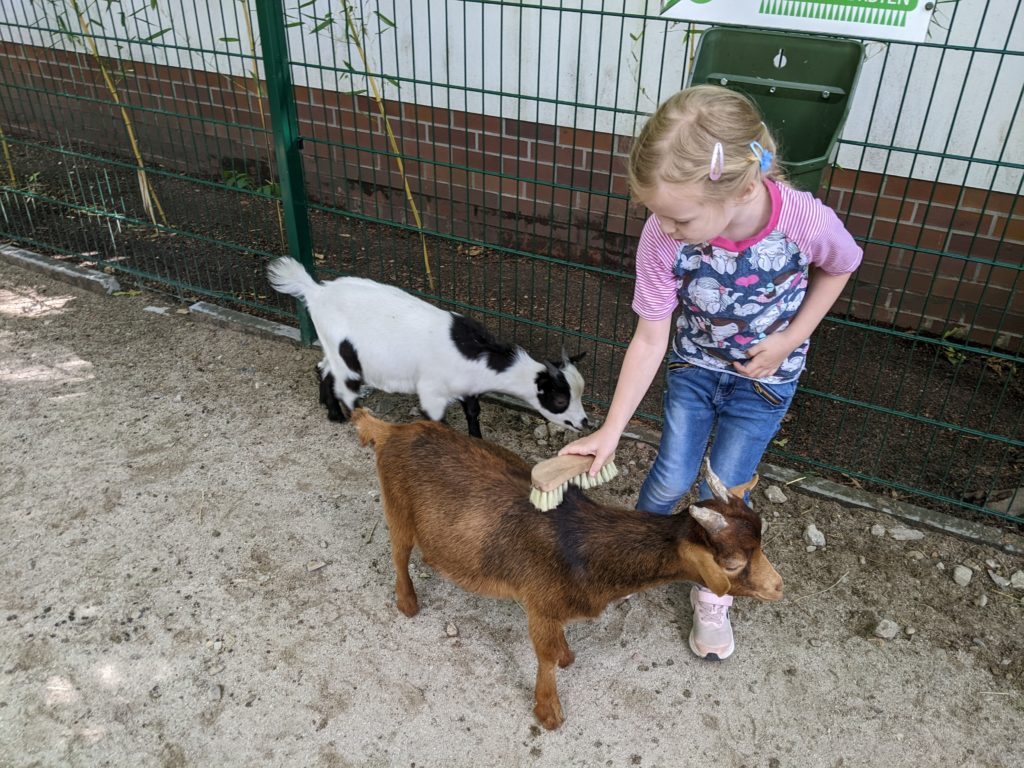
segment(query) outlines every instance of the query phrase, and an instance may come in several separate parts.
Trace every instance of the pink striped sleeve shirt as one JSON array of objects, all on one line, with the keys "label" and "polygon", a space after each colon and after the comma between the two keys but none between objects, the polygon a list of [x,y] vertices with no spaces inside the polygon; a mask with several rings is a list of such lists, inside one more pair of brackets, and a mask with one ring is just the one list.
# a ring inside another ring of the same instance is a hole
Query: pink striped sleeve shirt
[{"label": "pink striped sleeve shirt", "polygon": [[[839,274],[855,271],[861,261],[862,251],[833,211],[810,193],[766,181],[772,200],[772,215],[764,230],[748,240],[737,243],[715,240],[710,243],[716,248],[737,254],[774,233],[778,233],[796,245],[808,261],[828,273]],[[637,279],[632,307],[641,318],[654,321],[670,316],[678,305],[679,281],[672,269],[682,243],[667,236],[660,229],[656,215],[650,215],[639,238],[636,261]]]}]

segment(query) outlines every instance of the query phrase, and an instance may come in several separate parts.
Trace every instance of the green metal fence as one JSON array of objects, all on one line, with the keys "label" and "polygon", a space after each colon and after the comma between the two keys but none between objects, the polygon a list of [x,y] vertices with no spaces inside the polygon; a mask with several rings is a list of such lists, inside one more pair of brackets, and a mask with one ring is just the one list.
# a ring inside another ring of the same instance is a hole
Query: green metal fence
[{"label": "green metal fence", "polygon": [[[494,0],[339,2],[284,0],[113,2],[0,0],[0,126],[3,142],[0,237],[25,247],[120,273],[178,297],[202,297],[250,312],[298,323],[293,304],[269,290],[262,273],[268,258],[290,251],[325,276],[356,274],[395,283],[449,308],[469,313],[538,354],[587,351],[583,366],[590,400],[606,406],[635,321],[631,310],[634,246],[645,213],[627,199],[623,162],[631,136],[658,101],[686,83],[702,28],[658,16],[658,3],[598,0],[529,3]],[[928,505],[1024,522],[1012,504],[1021,483],[1024,304],[1017,291],[1024,251],[1022,99],[1024,95],[1024,24],[1019,0],[941,4],[928,43],[866,42],[868,55],[839,153],[821,192],[865,248],[866,262],[815,337],[799,396],[768,457]],[[641,405],[640,417],[658,421],[661,395],[659,382]]]}]

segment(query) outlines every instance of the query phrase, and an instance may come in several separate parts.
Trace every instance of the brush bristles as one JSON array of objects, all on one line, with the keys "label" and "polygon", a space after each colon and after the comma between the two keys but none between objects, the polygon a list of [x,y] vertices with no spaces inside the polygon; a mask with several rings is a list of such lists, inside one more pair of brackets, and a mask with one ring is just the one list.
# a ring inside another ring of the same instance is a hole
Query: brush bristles
[{"label": "brush bristles", "polygon": [[549,511],[557,507],[563,501],[565,489],[570,485],[574,485],[584,490],[592,488],[614,479],[618,474],[618,470],[613,461],[609,461],[602,468],[596,476],[592,477],[587,473],[582,473],[570,479],[562,485],[549,491],[542,491],[536,488],[531,488],[530,499],[531,503],[540,511]]}]

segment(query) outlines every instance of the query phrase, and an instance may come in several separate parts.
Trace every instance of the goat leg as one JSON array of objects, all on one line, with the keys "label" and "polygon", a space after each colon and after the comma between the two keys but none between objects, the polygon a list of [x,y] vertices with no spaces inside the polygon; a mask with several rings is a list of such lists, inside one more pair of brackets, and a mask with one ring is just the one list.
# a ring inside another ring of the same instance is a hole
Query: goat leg
[{"label": "goat leg", "polygon": [[388,500],[386,494],[383,500],[385,517],[388,526],[392,552],[392,557],[396,575],[396,585],[395,589],[398,608],[407,617],[414,617],[419,611],[417,596],[409,572],[409,562],[415,539],[413,526],[408,524],[400,509],[396,509]]},{"label": "goat leg", "polygon": [[334,389],[334,376],[331,372],[323,373],[318,367],[317,372],[320,383],[320,403],[326,407],[329,420],[335,422],[345,422],[349,414],[346,413],[346,409],[336,395]]},{"label": "goat leg", "polygon": [[571,665],[575,661],[575,656],[566,639],[563,631],[559,633],[560,647],[558,662],[558,667],[565,668]]},{"label": "goat leg", "polygon": [[538,664],[535,692],[535,702],[534,713],[540,723],[548,730],[555,730],[565,721],[563,710],[557,693],[556,676],[556,666],[564,657],[564,651],[568,650],[560,621],[528,614],[529,633],[533,643]]},{"label": "goat leg", "polygon": [[480,410],[479,399],[476,395],[467,395],[460,400],[467,422],[468,434],[473,437],[482,438],[482,434],[479,421]]}]

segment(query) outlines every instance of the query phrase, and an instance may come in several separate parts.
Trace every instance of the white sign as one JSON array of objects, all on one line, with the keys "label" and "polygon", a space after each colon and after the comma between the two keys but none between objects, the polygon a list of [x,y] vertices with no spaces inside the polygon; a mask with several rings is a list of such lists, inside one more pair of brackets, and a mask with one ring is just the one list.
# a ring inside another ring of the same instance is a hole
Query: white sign
[{"label": "white sign", "polygon": [[919,42],[926,40],[935,2],[922,0],[665,0],[660,14],[667,17],[696,22],[728,23],[761,28],[777,28],[864,38]]}]

